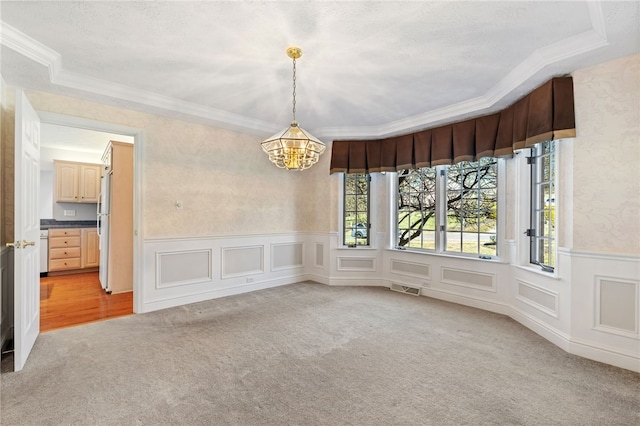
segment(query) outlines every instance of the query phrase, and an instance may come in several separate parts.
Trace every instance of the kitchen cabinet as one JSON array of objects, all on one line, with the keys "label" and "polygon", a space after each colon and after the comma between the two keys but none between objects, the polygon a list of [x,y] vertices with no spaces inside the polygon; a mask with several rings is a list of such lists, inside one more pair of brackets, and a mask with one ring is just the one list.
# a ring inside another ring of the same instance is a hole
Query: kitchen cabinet
[{"label": "kitchen cabinet", "polygon": [[103,166],[99,164],[70,162],[70,161],[54,160],[55,166],[55,189],[54,193],[56,202],[80,203],[99,203],[100,183]]},{"label": "kitchen cabinet", "polygon": [[49,230],[49,273],[75,273],[86,272],[91,269],[99,267],[99,240],[96,228],[58,228]]},{"label": "kitchen cabinet", "polygon": [[99,237],[96,228],[85,228],[81,230],[81,268],[88,268],[99,267],[100,260],[99,243]]},{"label": "kitchen cabinet", "polygon": [[49,272],[72,270],[81,268],[81,229],[49,229]]}]

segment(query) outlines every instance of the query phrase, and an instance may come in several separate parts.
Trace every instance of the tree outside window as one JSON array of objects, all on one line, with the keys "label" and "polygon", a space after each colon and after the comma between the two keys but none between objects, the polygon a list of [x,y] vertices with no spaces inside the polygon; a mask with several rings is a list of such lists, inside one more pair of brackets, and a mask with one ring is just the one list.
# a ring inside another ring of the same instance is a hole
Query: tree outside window
[{"label": "tree outside window", "polygon": [[487,256],[497,256],[497,235],[498,161],[494,158],[484,158],[476,162],[462,162],[455,165],[402,171],[398,172],[397,246],[401,247]]},{"label": "tree outside window", "polygon": [[476,162],[461,162],[455,165],[447,167],[446,178],[446,251],[496,256],[497,219],[497,159],[488,157]]}]

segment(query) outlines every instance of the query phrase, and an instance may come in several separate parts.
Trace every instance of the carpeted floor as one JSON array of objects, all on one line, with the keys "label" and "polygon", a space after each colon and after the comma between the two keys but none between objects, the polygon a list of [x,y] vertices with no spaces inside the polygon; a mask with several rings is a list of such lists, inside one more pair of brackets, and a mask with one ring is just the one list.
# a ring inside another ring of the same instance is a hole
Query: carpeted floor
[{"label": "carpeted floor", "polygon": [[306,425],[640,425],[640,374],[572,356],[507,317],[423,297],[416,297],[378,288],[332,287],[311,283],[301,283],[196,304],[45,333],[40,336],[23,372],[2,374],[0,423],[4,425],[119,424]]}]

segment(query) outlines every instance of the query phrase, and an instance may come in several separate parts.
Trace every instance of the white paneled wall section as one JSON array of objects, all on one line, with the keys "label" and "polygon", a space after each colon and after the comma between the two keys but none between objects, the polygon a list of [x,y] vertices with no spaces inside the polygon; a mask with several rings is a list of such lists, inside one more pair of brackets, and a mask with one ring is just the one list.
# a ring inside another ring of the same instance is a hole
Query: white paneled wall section
[{"label": "white paneled wall section", "polygon": [[[143,313],[159,309],[276,286],[293,283],[320,276],[327,276],[326,272],[318,275],[318,271],[323,271],[323,265],[317,262],[325,262],[324,242],[313,242],[311,236],[302,234],[269,235],[154,239],[144,240],[144,263],[145,267],[142,293]],[[312,247],[313,254],[307,256],[305,246]],[[305,268],[315,271],[310,277],[305,273]]]}]

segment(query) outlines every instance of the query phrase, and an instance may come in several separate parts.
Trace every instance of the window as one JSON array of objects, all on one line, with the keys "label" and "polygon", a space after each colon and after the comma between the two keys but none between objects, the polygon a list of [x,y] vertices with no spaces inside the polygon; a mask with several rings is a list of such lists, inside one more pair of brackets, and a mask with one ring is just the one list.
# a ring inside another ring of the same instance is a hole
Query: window
[{"label": "window", "polygon": [[552,272],[555,266],[556,252],[556,226],[555,203],[556,196],[555,185],[555,168],[556,158],[555,141],[548,141],[535,145],[531,150],[531,157],[527,160],[531,167],[531,194],[530,227],[527,231],[530,241],[530,263],[541,266],[544,271]]},{"label": "window", "polygon": [[486,157],[477,162],[461,162],[447,168],[446,177],[446,251],[494,256],[496,255],[497,215],[497,159]]},{"label": "window", "polygon": [[343,207],[344,214],[343,221],[343,241],[344,245],[354,247],[359,245],[366,246],[370,245],[370,218],[369,214],[370,208],[370,187],[371,177],[367,174],[344,174]]},{"label": "window", "polygon": [[498,159],[488,157],[475,162],[461,162],[455,165],[399,171],[398,176],[397,236],[396,245],[402,247],[481,256],[497,256],[498,192]]},{"label": "window", "polygon": [[423,168],[414,170],[412,169],[400,171],[398,175],[398,200],[397,223],[398,237],[397,246],[415,248],[436,250],[436,168]]}]

